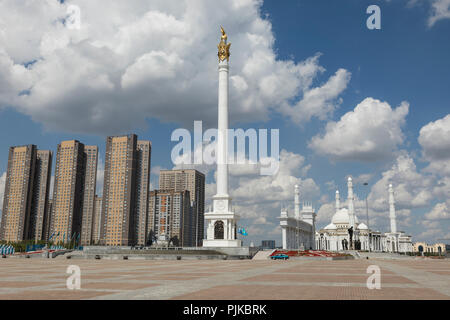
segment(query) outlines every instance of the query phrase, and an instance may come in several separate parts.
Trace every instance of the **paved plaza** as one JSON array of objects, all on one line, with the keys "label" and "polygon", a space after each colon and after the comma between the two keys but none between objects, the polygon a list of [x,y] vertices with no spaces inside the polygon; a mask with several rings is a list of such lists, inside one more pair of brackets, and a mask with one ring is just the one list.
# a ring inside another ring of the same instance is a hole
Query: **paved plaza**
[{"label": "paved plaza", "polygon": [[[130,260],[40,259],[10,259],[0,259],[0,299],[164,299],[203,300],[216,299],[221,300],[278,299],[351,299],[450,299],[450,260],[419,259],[385,260],[380,259],[331,261],[317,260],[259,261],[251,260],[180,260]],[[78,265],[81,271],[81,290],[67,290],[66,281],[69,276],[66,272],[68,265]],[[366,282],[369,276],[366,272],[368,265],[378,265],[381,270],[381,289],[367,289]]]}]

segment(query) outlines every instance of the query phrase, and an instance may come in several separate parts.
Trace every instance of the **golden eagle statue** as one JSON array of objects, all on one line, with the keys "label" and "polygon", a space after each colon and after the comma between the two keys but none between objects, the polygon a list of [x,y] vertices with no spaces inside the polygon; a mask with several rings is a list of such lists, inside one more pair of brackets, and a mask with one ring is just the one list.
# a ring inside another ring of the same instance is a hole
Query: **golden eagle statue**
[{"label": "golden eagle statue", "polygon": [[231,43],[227,44],[227,35],[223,27],[220,27],[221,31],[222,34],[220,43],[218,45],[218,52],[219,62],[225,60],[226,58],[228,62],[229,61],[230,53],[229,48],[230,50]]}]

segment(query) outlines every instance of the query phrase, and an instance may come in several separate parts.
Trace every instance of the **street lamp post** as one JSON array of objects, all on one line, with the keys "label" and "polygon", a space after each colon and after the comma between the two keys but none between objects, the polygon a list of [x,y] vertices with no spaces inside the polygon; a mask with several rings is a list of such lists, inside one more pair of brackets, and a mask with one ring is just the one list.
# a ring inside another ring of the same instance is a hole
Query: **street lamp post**
[{"label": "street lamp post", "polygon": [[[370,229],[369,219],[368,202],[368,191],[366,194],[366,216],[367,220],[368,236],[369,243],[368,250],[370,253],[371,249],[371,239],[370,234],[371,236]],[[366,182],[362,185],[367,186],[368,186],[368,183]]]}]

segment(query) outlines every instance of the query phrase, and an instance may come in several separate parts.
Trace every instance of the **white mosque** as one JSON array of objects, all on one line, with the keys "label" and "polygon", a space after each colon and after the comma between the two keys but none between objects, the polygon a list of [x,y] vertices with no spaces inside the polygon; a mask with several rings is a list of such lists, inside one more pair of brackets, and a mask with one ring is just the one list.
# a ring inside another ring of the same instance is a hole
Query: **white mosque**
[{"label": "white mosque", "polygon": [[377,252],[399,252],[404,253],[413,251],[413,245],[410,236],[401,231],[397,231],[396,224],[394,193],[392,184],[389,185],[389,212],[391,232],[385,233],[369,229],[367,225],[359,221],[355,213],[354,202],[353,185],[352,178],[348,177],[348,191],[347,200],[348,208],[341,207],[339,191],[336,191],[336,211],[333,216],[330,224],[316,232],[315,229],[315,213],[311,205],[303,205],[303,209],[300,211],[299,191],[298,186],[295,186],[295,199],[294,216],[290,216],[287,210],[283,209],[280,218],[280,225],[282,229],[282,239],[283,249],[295,249],[306,250],[304,249],[335,251],[353,250],[357,250]]},{"label": "white mosque", "polygon": [[394,193],[392,184],[389,185],[389,214],[391,231],[387,233],[383,233],[369,229],[367,225],[359,221],[355,213],[352,177],[348,177],[348,191],[347,200],[348,208],[341,207],[340,202],[340,195],[338,189],[336,192],[336,211],[333,216],[330,224],[316,232],[315,236],[316,248],[320,250],[336,251],[349,250],[358,250],[378,252],[399,252],[404,253],[413,251],[413,245],[410,236],[401,231],[397,231],[395,209]]}]

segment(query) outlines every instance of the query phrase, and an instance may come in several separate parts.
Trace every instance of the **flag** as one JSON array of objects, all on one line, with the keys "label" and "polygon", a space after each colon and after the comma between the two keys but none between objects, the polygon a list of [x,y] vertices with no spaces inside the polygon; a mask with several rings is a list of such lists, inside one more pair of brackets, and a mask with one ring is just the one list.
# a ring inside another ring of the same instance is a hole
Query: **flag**
[{"label": "flag", "polygon": [[247,236],[248,235],[247,231],[243,228],[239,227],[238,229],[238,233],[244,236]]}]

